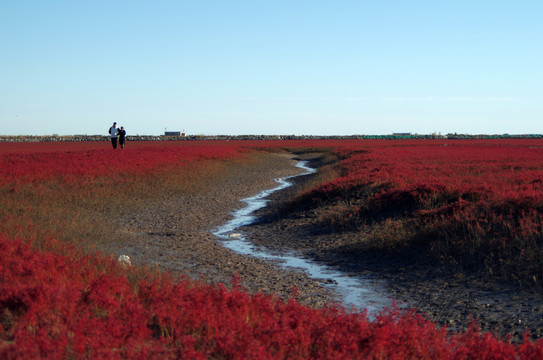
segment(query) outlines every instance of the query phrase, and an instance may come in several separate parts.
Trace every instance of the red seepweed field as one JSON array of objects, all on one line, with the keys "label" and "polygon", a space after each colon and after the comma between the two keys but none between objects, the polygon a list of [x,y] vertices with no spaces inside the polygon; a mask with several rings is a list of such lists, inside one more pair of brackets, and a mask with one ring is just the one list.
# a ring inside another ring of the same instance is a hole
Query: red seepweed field
[{"label": "red seepweed field", "polygon": [[200,186],[202,178],[218,176],[225,167],[249,160],[259,151],[323,151],[336,160],[322,169],[330,175],[292,201],[333,208],[323,220],[340,232],[344,229],[364,231],[372,239],[369,246],[402,250],[417,245],[439,260],[467,272],[476,272],[492,280],[516,281],[522,286],[540,292],[543,267],[541,263],[543,196],[543,140],[374,140],[131,142],[124,151],[113,152],[106,143],[0,143],[0,259],[0,358],[280,358],[471,359],[542,359],[543,341],[528,338],[518,345],[478,331],[476,325],[466,333],[450,333],[413,312],[390,309],[371,321],[362,313],[349,313],[336,304],[317,310],[262,294],[249,294],[235,286],[231,291],[220,285],[210,285],[138,268],[121,269],[113,258],[92,249],[103,239],[103,220],[121,202],[143,202],[167,192],[189,192]]},{"label": "red seepweed field", "polygon": [[543,140],[442,140],[374,142],[367,146],[355,147],[348,145],[337,150],[341,176],[311,191],[308,201],[336,203],[335,214],[326,220],[338,228],[352,228],[363,229],[371,234],[375,247],[398,248],[421,245],[436,257],[449,259],[463,269],[469,271],[481,271],[492,277],[517,282],[523,287],[541,290],[543,275]]}]

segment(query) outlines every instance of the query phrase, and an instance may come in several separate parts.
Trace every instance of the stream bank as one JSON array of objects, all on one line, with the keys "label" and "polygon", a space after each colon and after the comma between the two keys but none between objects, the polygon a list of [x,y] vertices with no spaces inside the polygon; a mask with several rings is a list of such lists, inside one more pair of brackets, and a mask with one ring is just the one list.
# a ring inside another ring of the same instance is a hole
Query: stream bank
[{"label": "stream bank", "polygon": [[277,296],[285,300],[293,296],[293,289],[296,289],[295,299],[308,306],[318,308],[338,300],[336,294],[324,284],[300,271],[287,270],[269,261],[239,254],[223,246],[212,231],[232,219],[232,212],[244,207],[243,199],[275,186],[275,178],[299,174],[304,171],[294,166],[296,162],[290,154],[261,154],[252,162],[238,164],[222,173],[220,178],[210,179],[203,184],[201,190],[190,194],[177,194],[173,196],[164,196],[147,203],[143,207],[126,205],[121,213],[111,214],[110,221],[120,225],[113,241],[102,249],[107,253],[113,254],[117,257],[122,254],[128,255],[136,266],[144,265],[171,273],[175,276],[184,276],[209,283],[223,283],[230,288],[232,278],[239,276],[240,284],[247,292],[253,293],[260,292]]},{"label": "stream bank", "polygon": [[378,284],[375,280],[360,276],[354,277],[320,263],[315,262],[301,256],[295,252],[284,252],[273,254],[263,247],[257,248],[242,234],[236,231],[243,227],[248,226],[258,221],[257,217],[253,215],[256,211],[264,209],[270,201],[268,197],[291,186],[298,177],[309,176],[317,171],[313,168],[308,167],[306,161],[300,161],[294,166],[305,171],[303,173],[275,179],[277,186],[264,190],[253,196],[242,200],[247,206],[232,213],[232,219],[214,230],[213,234],[222,240],[223,246],[240,254],[269,261],[277,264],[283,269],[295,271],[301,271],[323,284],[335,293],[339,301],[348,309],[359,311],[366,311],[369,316],[373,317],[392,305],[391,296],[387,293],[385,284]]},{"label": "stream bank", "polygon": [[[398,253],[393,252],[361,250],[359,246],[353,246],[362,235],[357,231],[331,231],[329,227],[323,226],[320,219],[326,210],[322,208],[307,208],[303,206],[293,209],[289,199],[290,194],[276,193],[270,196],[270,202],[268,206],[254,213],[260,220],[241,229],[255,245],[265,247],[273,252],[295,251],[302,256],[324,264],[352,277],[362,277],[387,284],[387,290],[400,308],[414,308],[441,326],[445,326],[454,331],[466,331],[474,319],[483,331],[494,333],[501,337],[510,335],[513,341],[520,341],[525,331],[530,330],[533,338],[543,338],[543,296],[529,291],[524,291],[511,284],[488,283],[475,275],[461,275],[453,270],[436,265],[432,260],[423,256],[416,248]],[[305,179],[297,178],[293,187],[288,190],[294,195],[298,188],[303,188]]]},{"label": "stream bank", "polygon": [[[231,212],[243,208],[245,204],[239,201],[276,185],[273,179],[298,174],[303,171],[293,166],[297,162],[288,155],[266,154],[254,162],[238,166],[223,174],[221,178],[207,181],[200,192],[159,198],[143,207],[126,207],[120,214],[112,214],[111,221],[121,225],[115,240],[105,251],[117,255],[128,254],[135,264],[144,264],[179,275],[214,283],[229,284],[233,276],[240,275],[240,284],[250,293],[261,292],[278,296],[284,299],[291,297],[293,287],[297,289],[296,299],[308,306],[319,307],[337,300],[336,294],[321,281],[314,279],[300,271],[285,270],[269,261],[239,254],[222,246],[211,231],[232,219]],[[485,331],[497,331],[499,335],[512,334],[517,340],[528,327],[537,338],[543,335],[543,302],[540,295],[520,292],[510,287],[484,283],[474,278],[456,278],[453,274],[437,270],[432,264],[418,258],[416,252],[400,255],[381,253],[352,253],[345,245],[358,236],[356,232],[333,233],[324,231],[318,227],[319,209],[298,209],[285,215],[280,212],[281,203],[308,180],[302,177],[293,180],[295,186],[271,195],[268,205],[254,213],[262,220],[239,229],[255,246],[266,248],[273,254],[282,254],[294,251],[306,258],[320,262],[354,277],[360,276],[377,282],[386,281],[390,294],[399,304],[417,308],[437,323],[455,330],[463,330],[469,325],[472,314]]]}]

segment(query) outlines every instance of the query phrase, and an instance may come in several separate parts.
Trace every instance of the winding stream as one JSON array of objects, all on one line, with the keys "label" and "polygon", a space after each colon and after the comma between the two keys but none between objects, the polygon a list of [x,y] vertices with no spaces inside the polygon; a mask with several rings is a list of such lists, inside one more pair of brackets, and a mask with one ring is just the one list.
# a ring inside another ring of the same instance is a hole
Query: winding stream
[{"label": "winding stream", "polygon": [[374,315],[384,308],[391,306],[390,297],[383,286],[378,284],[373,280],[361,277],[351,277],[347,274],[321,264],[297,256],[293,251],[282,255],[274,255],[263,250],[257,249],[235,229],[252,224],[257,218],[252,214],[257,210],[265,207],[268,201],[266,198],[273,193],[286,188],[292,185],[289,179],[314,173],[316,170],[307,166],[306,162],[301,161],[296,164],[297,168],[305,169],[304,173],[274,180],[280,185],[261,192],[251,197],[242,200],[247,206],[232,213],[233,217],[230,221],[214,230],[213,234],[221,239],[224,246],[238,253],[272,261],[287,269],[292,268],[301,269],[312,277],[327,286],[332,288],[347,309],[353,307],[358,310],[366,309],[369,316]]}]

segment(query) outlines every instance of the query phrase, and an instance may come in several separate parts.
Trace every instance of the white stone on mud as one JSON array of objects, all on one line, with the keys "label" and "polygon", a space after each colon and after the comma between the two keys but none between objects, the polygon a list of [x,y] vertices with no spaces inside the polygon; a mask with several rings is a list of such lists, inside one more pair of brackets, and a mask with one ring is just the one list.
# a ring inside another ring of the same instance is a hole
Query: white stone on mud
[{"label": "white stone on mud", "polygon": [[241,234],[239,233],[233,233],[228,235],[230,239],[231,238],[241,238]]},{"label": "white stone on mud", "polygon": [[126,255],[120,255],[118,259],[118,264],[119,262],[120,266],[124,268],[132,266],[130,258]]}]

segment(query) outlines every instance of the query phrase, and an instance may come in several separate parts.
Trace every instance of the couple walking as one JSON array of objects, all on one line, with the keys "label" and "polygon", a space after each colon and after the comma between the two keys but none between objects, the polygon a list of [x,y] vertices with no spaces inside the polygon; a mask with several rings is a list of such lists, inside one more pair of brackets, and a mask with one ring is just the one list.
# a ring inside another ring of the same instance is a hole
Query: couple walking
[{"label": "couple walking", "polygon": [[121,126],[119,130],[115,121],[112,126],[109,128],[109,132],[111,139],[113,149],[117,149],[117,141],[121,147],[121,149],[124,149],[124,145],[126,140],[126,132],[122,126]]}]

